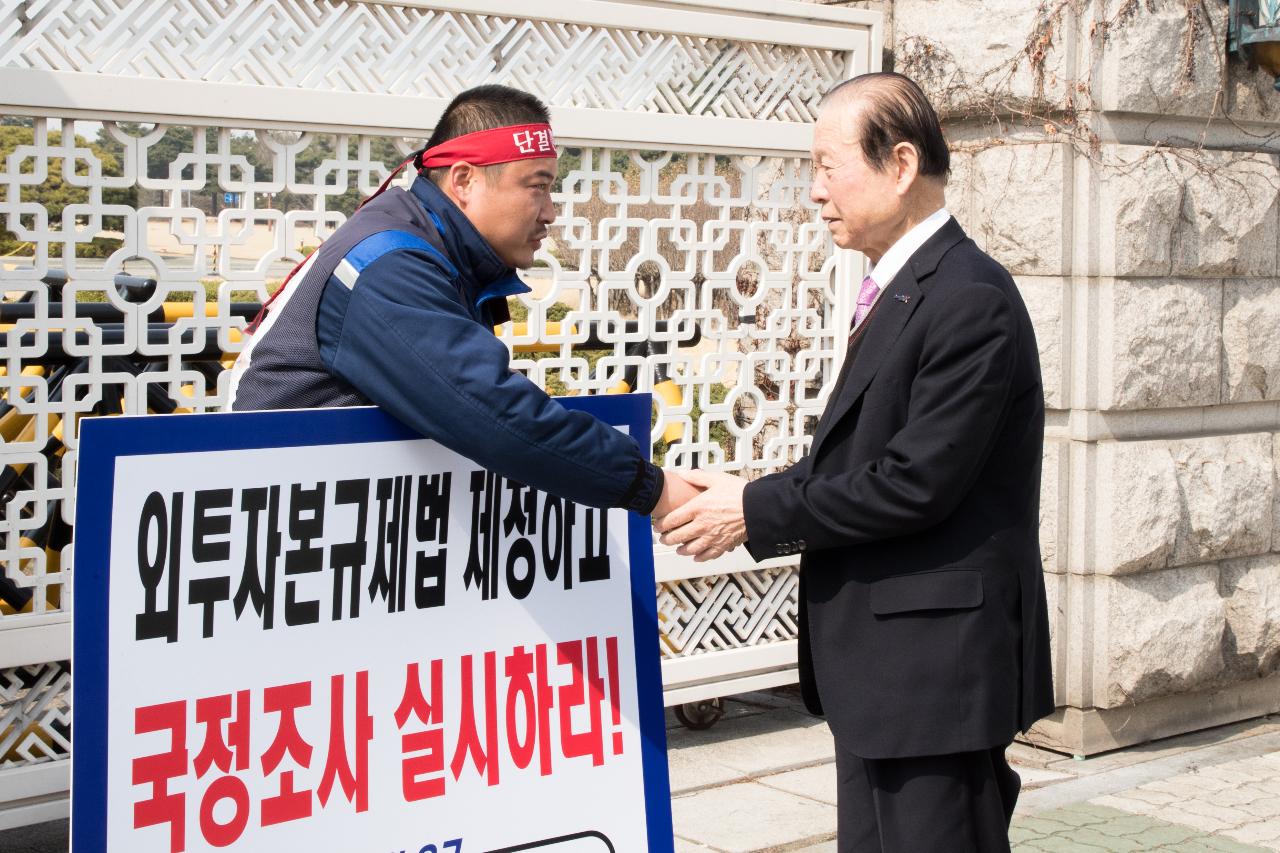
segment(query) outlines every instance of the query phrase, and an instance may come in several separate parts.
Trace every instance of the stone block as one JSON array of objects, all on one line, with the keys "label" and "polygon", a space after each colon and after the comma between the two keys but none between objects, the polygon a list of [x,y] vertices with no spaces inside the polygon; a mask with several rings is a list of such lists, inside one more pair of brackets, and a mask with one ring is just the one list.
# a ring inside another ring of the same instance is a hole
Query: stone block
[{"label": "stone block", "polygon": [[1094,67],[1092,90],[1095,105],[1102,110],[1202,117],[1212,116],[1225,60],[1226,3],[1188,3],[1183,0],[1148,0],[1120,5],[1129,11],[1116,14],[1114,8],[1096,7],[1108,10],[1098,17],[1111,19],[1105,26],[1099,19],[1086,21],[1084,30],[1094,29],[1091,44]]},{"label": "stone block", "polygon": [[1271,435],[1258,434],[1201,438],[1171,443],[1184,510],[1173,560],[1175,565],[1260,554],[1268,551],[1271,540],[1271,514],[1275,493],[1275,473],[1266,456],[1272,444]]},{"label": "stone block", "polygon": [[1273,462],[1275,475],[1273,479],[1273,521],[1272,525],[1273,541],[1272,551],[1280,552],[1280,433],[1275,433],[1273,437]]},{"label": "stone block", "polygon": [[1065,571],[1065,547],[1059,544],[1066,541],[1066,525],[1068,518],[1066,505],[1068,464],[1067,459],[1067,443],[1058,441],[1046,441],[1043,456],[1039,521],[1039,540],[1042,563],[1045,572],[1056,573]]},{"label": "stone block", "polygon": [[1079,248],[1089,253],[1087,272],[1097,275],[1168,277],[1172,269],[1173,244],[1183,197],[1181,176],[1176,161],[1170,155],[1140,146],[1106,146],[1094,164],[1098,198],[1096,220],[1090,229],[1090,239]]},{"label": "stone block", "polygon": [[1056,277],[1018,276],[1017,283],[1034,327],[1038,347],[1046,407],[1053,409],[1067,409],[1064,362],[1068,351],[1068,343],[1065,336],[1069,286],[1068,280]]},{"label": "stone block", "polygon": [[1061,103],[1074,81],[1068,80],[1067,36],[1063,30],[1077,26],[1074,11],[1061,3],[1052,17],[1046,15],[1045,4],[1009,0],[895,0],[893,14],[895,68],[919,82],[942,115],[978,111],[990,114],[993,99],[1002,104]]},{"label": "stone block", "polygon": [[1248,68],[1243,62],[1233,59],[1228,64],[1228,78],[1226,90],[1226,110],[1233,119],[1245,121],[1280,122],[1280,101],[1275,94],[1274,86],[1275,77],[1261,68]]},{"label": "stone block", "polygon": [[1098,447],[1096,491],[1097,499],[1096,562],[1091,566],[1075,566],[1077,570],[1109,574],[1133,573],[1168,567],[1173,556],[1182,509],[1176,466],[1168,445],[1162,442],[1133,442],[1129,443],[1105,443]]},{"label": "stone block", "polygon": [[1124,578],[1095,578],[1094,706],[1101,708],[1114,708],[1159,696],[1192,691],[1217,678],[1224,668],[1222,645],[1226,624],[1226,603],[1218,593],[1218,567],[1211,565],[1156,571]]},{"label": "stone block", "polygon": [[1114,280],[1101,283],[1098,327],[1098,384],[1097,405],[1100,410],[1172,408],[1218,404],[1221,392],[1221,284],[1168,279]]},{"label": "stone block", "polygon": [[1146,146],[1104,146],[1094,163],[1098,197],[1097,220],[1090,229],[1098,250],[1089,253],[1088,272],[1099,275],[1164,277],[1170,275],[1202,278],[1275,275],[1280,217],[1280,200],[1275,189],[1280,183],[1280,172],[1274,155],[1216,151],[1169,151]]},{"label": "stone block", "polygon": [[1252,559],[1224,562],[1221,566],[1221,585],[1227,604],[1227,630],[1224,649],[1233,670],[1244,676],[1264,676],[1275,670],[1280,661],[1280,555],[1271,554]]},{"label": "stone block", "polygon": [[1044,577],[1046,604],[1052,660],[1055,705],[1072,704],[1073,699],[1078,702],[1078,691],[1073,691],[1065,681],[1067,670],[1067,663],[1070,659],[1073,647],[1078,645],[1079,631],[1074,631],[1067,623],[1068,602],[1070,595],[1069,585],[1073,579],[1072,575],[1047,573]]},{"label": "stone block", "polygon": [[973,188],[975,183],[973,162],[974,156],[972,152],[961,150],[952,150],[950,154],[951,171],[946,185],[946,208],[968,232],[976,220],[973,211]]},{"label": "stone block", "polygon": [[1243,402],[1280,399],[1280,278],[1229,280],[1224,285],[1223,312],[1223,359],[1222,402]]},{"label": "stone block", "polygon": [[1176,228],[1172,271],[1174,275],[1203,277],[1226,276],[1275,276],[1280,228],[1280,168],[1275,155],[1241,153],[1226,151],[1205,151],[1194,154],[1194,161],[1180,163],[1185,182],[1184,202],[1179,211],[1180,227]]},{"label": "stone block", "polygon": [[972,209],[966,228],[977,243],[1015,275],[1063,275],[1067,273],[1070,255],[1065,224],[1070,222],[1072,154],[1068,145],[1057,143],[997,145],[974,152],[972,167]]},{"label": "stone block", "polygon": [[1265,553],[1271,545],[1276,485],[1271,434],[1253,434],[1181,440],[1105,443],[1098,449],[1095,562],[1085,570],[1117,575]]}]

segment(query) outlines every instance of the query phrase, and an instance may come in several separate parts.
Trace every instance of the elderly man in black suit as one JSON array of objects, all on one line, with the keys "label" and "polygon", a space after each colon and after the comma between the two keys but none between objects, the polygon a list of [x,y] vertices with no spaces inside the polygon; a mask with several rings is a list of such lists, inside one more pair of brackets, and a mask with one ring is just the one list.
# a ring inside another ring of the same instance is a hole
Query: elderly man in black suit
[{"label": "elderly man in black suit", "polygon": [[1037,345],[1023,301],[1009,273],[974,244],[943,206],[950,158],[935,112],[920,89],[902,74],[882,73],[854,77],[828,94],[814,129],[812,195],[838,246],[863,252],[874,265],[859,290],[847,357],[806,456],[791,469],[750,482],[724,474],[690,471],[690,482],[706,491],[659,521],[664,541],[699,559],[710,559],[744,542],[754,559],[800,553],[799,668],[806,705],[827,717],[835,738],[838,780],[838,848],[841,853],[948,853],[1008,851],[1008,825],[1021,782],[1004,757],[1013,736],[1053,710],[1047,619],[1037,533],[1044,413]]}]

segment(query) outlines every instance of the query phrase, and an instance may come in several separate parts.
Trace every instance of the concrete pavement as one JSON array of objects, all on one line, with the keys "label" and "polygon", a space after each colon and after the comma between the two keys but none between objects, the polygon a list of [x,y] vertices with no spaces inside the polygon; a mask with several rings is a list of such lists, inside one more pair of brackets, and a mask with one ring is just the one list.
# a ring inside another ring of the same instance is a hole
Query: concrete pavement
[{"label": "concrete pavement", "polygon": [[[1187,735],[1083,760],[1016,743],[1008,753],[1024,784],[1011,834],[1015,851],[1166,851],[1246,853],[1280,849],[1280,717],[1272,717]],[[714,851],[718,853],[835,853],[835,781],[832,739],[824,723],[805,713],[794,690],[785,689],[727,699],[725,718],[708,731],[685,730],[669,716],[668,738],[677,852]]]}]

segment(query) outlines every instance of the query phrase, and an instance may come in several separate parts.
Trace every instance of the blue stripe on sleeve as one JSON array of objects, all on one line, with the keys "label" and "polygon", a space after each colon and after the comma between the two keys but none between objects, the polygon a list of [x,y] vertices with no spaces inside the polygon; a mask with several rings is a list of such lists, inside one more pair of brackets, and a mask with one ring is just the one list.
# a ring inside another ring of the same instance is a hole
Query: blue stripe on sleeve
[{"label": "blue stripe on sleeve", "polygon": [[458,272],[449,259],[435,247],[425,240],[409,233],[395,230],[388,230],[375,233],[365,238],[346,254],[345,259],[352,264],[359,273],[380,257],[392,251],[409,248],[427,251],[441,261],[452,276],[456,277]]}]

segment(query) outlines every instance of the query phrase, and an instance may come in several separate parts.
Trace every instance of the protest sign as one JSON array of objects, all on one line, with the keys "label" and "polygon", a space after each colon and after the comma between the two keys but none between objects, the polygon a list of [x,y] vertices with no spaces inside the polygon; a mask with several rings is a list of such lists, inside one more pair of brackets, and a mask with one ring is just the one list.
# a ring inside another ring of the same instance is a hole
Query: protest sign
[{"label": "protest sign", "polygon": [[[92,419],[82,424],[77,495],[73,681],[72,853],[235,849],[437,853],[532,850],[566,853],[672,850],[649,520],[618,510],[595,510],[509,481],[419,436],[375,408]],[[648,395],[563,400],[647,441],[650,407]]]}]

